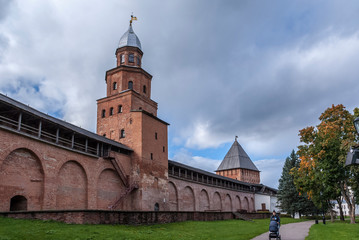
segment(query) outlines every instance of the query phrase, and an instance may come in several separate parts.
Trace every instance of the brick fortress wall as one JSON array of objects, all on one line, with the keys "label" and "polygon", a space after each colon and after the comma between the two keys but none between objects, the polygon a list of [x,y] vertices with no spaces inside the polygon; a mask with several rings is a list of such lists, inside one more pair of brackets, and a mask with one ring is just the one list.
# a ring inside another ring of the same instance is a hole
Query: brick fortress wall
[{"label": "brick fortress wall", "polygon": [[[118,196],[126,190],[118,174],[109,160],[71,151],[9,131],[0,129],[0,211],[9,211],[12,197],[23,196],[27,199],[27,210],[46,210],[101,209],[105,210],[117,200]],[[244,210],[248,212],[254,211],[254,193],[249,188],[241,189],[232,182],[218,181],[218,185],[208,183],[216,181],[205,175],[199,177],[197,172],[187,173],[193,177],[178,173],[184,170],[176,169],[162,169],[163,161],[156,167],[158,159],[150,160],[143,160],[139,168],[142,176],[140,188],[124,198],[116,209],[127,210],[154,210],[154,203],[159,203],[159,211],[231,211]],[[129,175],[133,170],[131,155],[115,153],[123,168],[125,175]],[[169,177],[168,182],[156,177],[160,175]],[[162,191],[168,191],[168,195],[158,194]]]},{"label": "brick fortress wall", "polygon": [[[121,192],[124,191],[124,187],[117,173],[109,160],[78,153],[58,147],[1,129],[0,130],[0,211],[9,211],[11,199],[15,196],[24,196],[27,200],[27,210],[64,209],[108,209],[108,206],[113,203]],[[124,154],[115,153],[117,158],[121,163],[126,172],[130,172],[131,165],[129,156]],[[135,201],[131,195],[118,207],[125,210],[133,210]]]},{"label": "brick fortress wall", "polygon": [[254,193],[242,191],[237,191],[218,187],[210,186],[209,184],[199,183],[192,181],[188,181],[170,176],[169,181],[169,198],[170,210],[175,211],[214,211],[233,212],[243,210],[250,212],[254,212]]}]

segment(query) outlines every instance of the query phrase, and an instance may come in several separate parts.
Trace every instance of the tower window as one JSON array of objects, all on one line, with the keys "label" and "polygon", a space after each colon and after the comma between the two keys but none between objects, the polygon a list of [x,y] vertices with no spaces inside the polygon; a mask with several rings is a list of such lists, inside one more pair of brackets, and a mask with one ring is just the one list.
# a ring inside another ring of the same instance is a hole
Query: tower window
[{"label": "tower window", "polygon": [[134,82],[130,81],[128,83],[128,89],[133,89],[133,83]]},{"label": "tower window", "polygon": [[116,90],[117,88],[117,82],[114,82],[113,85],[113,90]]},{"label": "tower window", "polygon": [[128,59],[129,63],[134,63],[134,54],[129,54],[129,55]]},{"label": "tower window", "polygon": [[120,138],[125,138],[125,131],[123,128],[120,133]]},{"label": "tower window", "polygon": [[136,58],[137,62],[137,66],[140,66],[141,64],[141,62],[140,57],[137,56]]},{"label": "tower window", "polygon": [[158,136],[156,131],[155,134],[155,138],[157,141]]},{"label": "tower window", "polygon": [[105,118],[106,114],[106,110],[104,108],[102,111],[101,117],[102,115],[102,118]]},{"label": "tower window", "polygon": [[120,56],[120,63],[124,63],[125,61],[125,57],[122,53]]},{"label": "tower window", "polygon": [[122,113],[122,105],[119,105],[118,108],[118,113]]},{"label": "tower window", "polygon": [[165,152],[165,146],[163,146],[163,152]]},{"label": "tower window", "polygon": [[111,107],[110,110],[109,115],[112,116],[114,111],[113,107]]},{"label": "tower window", "polygon": [[151,160],[153,160],[153,153],[150,154]]},{"label": "tower window", "polygon": [[146,85],[144,85],[143,88],[143,93],[146,93]]}]

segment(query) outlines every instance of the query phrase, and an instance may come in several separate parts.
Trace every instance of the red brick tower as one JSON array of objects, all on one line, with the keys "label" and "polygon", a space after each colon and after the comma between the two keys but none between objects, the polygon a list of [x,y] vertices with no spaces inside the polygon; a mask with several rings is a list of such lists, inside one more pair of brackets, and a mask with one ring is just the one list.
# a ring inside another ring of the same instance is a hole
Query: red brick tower
[{"label": "red brick tower", "polygon": [[141,49],[141,43],[132,28],[132,19],[129,28],[122,36],[115,54],[117,59],[117,67],[106,71],[107,97],[97,100],[97,134],[102,135],[126,145],[135,150],[131,155],[131,165],[132,173],[124,173],[129,175],[130,181],[139,183],[139,188],[132,193],[134,196],[131,201],[131,208],[141,210],[153,210],[159,207],[160,210],[166,210],[168,198],[168,161],[167,138],[167,128],[168,124],[157,117],[157,103],[151,99],[151,82],[152,76],[141,67],[143,53]]}]

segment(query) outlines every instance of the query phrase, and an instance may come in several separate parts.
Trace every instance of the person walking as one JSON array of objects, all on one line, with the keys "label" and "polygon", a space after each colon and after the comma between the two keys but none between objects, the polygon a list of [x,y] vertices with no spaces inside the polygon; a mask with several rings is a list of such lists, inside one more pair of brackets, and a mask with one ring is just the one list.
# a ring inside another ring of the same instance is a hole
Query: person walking
[{"label": "person walking", "polygon": [[270,218],[270,223],[269,227],[270,235],[269,233],[270,240],[272,237],[276,237],[276,239],[281,239],[279,232],[280,224],[280,219],[278,215],[277,215],[275,210],[273,210],[273,213],[271,217]]},{"label": "person walking", "polygon": [[280,217],[277,215],[275,210],[273,210],[273,213],[271,217],[270,216],[270,221],[276,221],[278,224],[278,228],[280,225]]}]

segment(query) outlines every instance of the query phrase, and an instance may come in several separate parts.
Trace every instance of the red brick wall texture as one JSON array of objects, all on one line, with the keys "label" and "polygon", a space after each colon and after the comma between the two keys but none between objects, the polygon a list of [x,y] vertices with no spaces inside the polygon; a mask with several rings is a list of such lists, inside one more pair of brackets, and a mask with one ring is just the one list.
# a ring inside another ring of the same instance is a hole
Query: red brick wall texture
[{"label": "red brick wall texture", "polygon": [[[60,221],[68,223],[85,224],[147,224],[166,223],[192,220],[201,221],[225,220],[237,218],[237,216],[230,212],[172,212],[162,211],[158,212],[150,211],[143,212],[137,211],[112,211],[90,210],[85,210],[81,211],[75,210],[69,210],[67,211],[44,211],[12,212],[0,213],[0,216],[10,217],[14,218],[31,219],[51,220]],[[271,213],[247,213],[242,215],[251,219],[261,219],[270,217]]]},{"label": "red brick wall texture", "polygon": [[[0,211],[10,211],[10,206],[11,198],[18,195],[23,196],[27,199],[27,210],[66,209],[108,209],[109,204],[113,203],[124,189],[119,177],[112,165],[109,161],[102,158],[98,158],[74,152],[64,149],[17,134],[0,129]],[[127,172],[130,173],[130,156],[118,153],[118,157]],[[131,194],[120,207],[128,210],[135,209],[135,205],[132,200]]]},{"label": "red brick wall texture", "polygon": [[217,171],[217,174],[223,176],[241,181],[250,183],[259,184],[260,182],[260,172],[246,169],[231,169],[229,170],[225,170]]},{"label": "red brick wall texture", "polygon": [[184,181],[184,180],[171,177],[169,179],[169,210],[174,211],[178,210],[181,211],[218,211],[231,212],[241,210],[245,210],[252,213],[255,209],[254,204],[254,194],[251,192],[244,192],[234,191],[222,188],[215,187],[204,184]]}]

